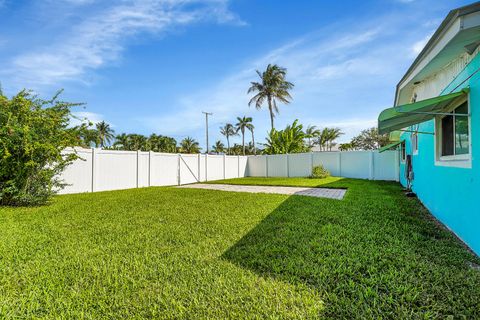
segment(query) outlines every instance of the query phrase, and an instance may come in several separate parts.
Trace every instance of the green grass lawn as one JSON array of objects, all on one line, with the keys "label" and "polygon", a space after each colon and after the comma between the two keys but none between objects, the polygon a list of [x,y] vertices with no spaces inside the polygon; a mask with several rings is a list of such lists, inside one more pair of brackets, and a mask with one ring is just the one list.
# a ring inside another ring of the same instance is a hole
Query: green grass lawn
[{"label": "green grass lawn", "polygon": [[269,179],[247,178],[227,181],[233,183],[336,187],[348,188],[345,200],[337,200],[268,194],[233,193],[220,191],[168,188],[150,188],[88,194],[57,196],[49,206],[33,208],[0,208],[0,318],[84,318],[89,319],[112,318],[278,318],[444,318],[451,315],[457,318],[480,318],[480,272],[469,267],[469,263],[480,263],[448,232],[438,227],[416,200],[403,196],[400,185],[394,183],[334,178],[320,181],[313,179]]}]

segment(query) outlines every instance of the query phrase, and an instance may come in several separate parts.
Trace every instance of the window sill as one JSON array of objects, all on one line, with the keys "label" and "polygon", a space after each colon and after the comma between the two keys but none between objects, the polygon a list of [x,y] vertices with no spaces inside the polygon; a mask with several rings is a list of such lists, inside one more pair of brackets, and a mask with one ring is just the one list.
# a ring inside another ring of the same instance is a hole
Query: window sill
[{"label": "window sill", "polygon": [[468,155],[466,156],[447,156],[441,157],[435,161],[435,165],[438,166],[450,167],[465,168],[470,168],[472,167],[471,163],[471,159]]}]

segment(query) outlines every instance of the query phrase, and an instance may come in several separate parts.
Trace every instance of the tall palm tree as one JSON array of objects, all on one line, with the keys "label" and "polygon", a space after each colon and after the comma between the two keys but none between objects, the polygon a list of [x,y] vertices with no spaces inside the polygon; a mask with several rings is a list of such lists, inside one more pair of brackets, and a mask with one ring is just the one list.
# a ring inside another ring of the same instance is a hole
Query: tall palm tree
[{"label": "tall palm tree", "polygon": [[219,140],[212,146],[212,151],[218,154],[223,153],[225,151],[225,147],[223,143]]},{"label": "tall palm tree", "polygon": [[279,111],[277,104],[277,101],[282,103],[289,104],[292,98],[289,92],[294,86],[293,84],[285,79],[287,70],[275,64],[269,64],[264,72],[256,71],[262,82],[251,82],[251,85],[247,93],[256,93],[249,102],[249,106],[254,104],[257,109],[261,108],[265,101],[267,102],[269,110],[271,123],[271,129],[274,129],[274,119],[276,112],[278,115]]},{"label": "tall palm tree", "polygon": [[253,124],[251,123],[250,122],[247,126],[247,129],[250,130],[250,131],[252,135],[252,143],[251,141],[253,148],[253,154],[257,155],[256,154],[256,149],[255,145],[254,130],[255,128]]},{"label": "tall palm tree", "polygon": [[221,134],[225,136],[227,140],[227,153],[230,153],[230,145],[229,138],[238,134],[233,125],[229,123],[226,123],[224,127],[220,127],[220,130]]},{"label": "tall palm tree", "polygon": [[308,140],[308,147],[311,149],[313,146],[312,142],[311,144],[311,139],[317,138],[321,133],[321,132],[317,127],[313,125],[309,125],[306,129],[305,133]]},{"label": "tall palm tree", "polygon": [[235,124],[237,132],[240,131],[242,135],[242,143],[243,155],[245,155],[245,131],[252,122],[252,118],[250,117],[246,117],[244,116],[243,118],[237,117],[237,121],[239,121]]},{"label": "tall palm tree", "polygon": [[104,121],[103,121],[96,124],[96,129],[98,133],[98,137],[99,139],[100,145],[102,148],[107,144],[111,142],[114,138],[114,130],[112,129],[111,128],[109,124]]},{"label": "tall palm tree", "polygon": [[199,153],[200,151],[199,143],[194,139],[190,137],[185,137],[180,143],[180,149],[182,153]]}]

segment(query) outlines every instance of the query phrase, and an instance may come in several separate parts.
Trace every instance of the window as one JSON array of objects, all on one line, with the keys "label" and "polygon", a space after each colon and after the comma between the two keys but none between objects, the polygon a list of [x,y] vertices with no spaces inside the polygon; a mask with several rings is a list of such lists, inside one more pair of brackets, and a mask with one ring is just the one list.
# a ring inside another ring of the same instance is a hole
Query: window
[{"label": "window", "polygon": [[469,115],[469,108],[468,101],[463,101],[460,103],[455,105],[448,115],[445,115],[437,119],[437,133],[436,137],[437,141],[437,164],[442,165],[450,165],[464,167],[471,167],[470,152],[470,140]]},{"label": "window", "polygon": [[414,155],[418,154],[418,135],[417,133],[413,133],[411,137],[412,148],[412,152]]},{"label": "window", "polygon": [[451,115],[444,116],[441,121],[441,156],[452,156],[469,154],[469,133],[468,116],[464,116],[468,113],[468,103],[466,101],[453,110]]},{"label": "window", "polygon": [[401,146],[401,162],[405,162],[406,160],[406,145],[405,141],[402,141]]}]

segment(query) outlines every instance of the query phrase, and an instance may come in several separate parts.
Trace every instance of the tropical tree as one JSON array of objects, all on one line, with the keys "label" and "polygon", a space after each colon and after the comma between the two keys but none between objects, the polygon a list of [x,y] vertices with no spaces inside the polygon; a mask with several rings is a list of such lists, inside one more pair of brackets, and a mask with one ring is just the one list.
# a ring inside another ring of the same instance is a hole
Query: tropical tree
[{"label": "tropical tree", "polygon": [[340,128],[328,128],[327,133],[328,131],[327,138],[329,151],[331,151],[332,148],[336,143],[333,142],[338,139],[340,136],[344,134],[341,130]]},{"label": "tropical tree", "polygon": [[190,137],[185,137],[180,143],[180,151],[183,153],[199,153],[200,151],[199,143],[194,139]]},{"label": "tropical tree", "polygon": [[148,137],[147,142],[148,149],[147,147],[147,149],[155,152],[159,152],[172,153],[176,152],[176,147],[177,143],[175,139],[171,137],[160,135],[152,134]]},{"label": "tropical tree", "polygon": [[339,145],[339,149],[340,151],[344,151],[355,150],[356,148],[356,147],[353,143],[349,142],[351,143],[343,143]]},{"label": "tropical tree", "polygon": [[317,138],[321,133],[321,132],[317,127],[313,125],[309,125],[306,129],[305,131],[306,137],[308,140],[308,147],[311,149],[314,145],[315,144],[311,142],[311,140]]},{"label": "tropical tree", "polygon": [[239,117],[237,117],[236,130],[241,132],[242,138],[242,145],[243,155],[245,155],[245,130],[248,129],[249,126],[252,122],[252,118],[250,117],[245,117],[245,116],[241,118]]},{"label": "tropical tree", "polygon": [[249,106],[255,104],[256,109],[261,109],[262,106],[266,101],[269,109],[272,131],[274,128],[274,115],[279,113],[277,102],[288,104],[292,98],[289,92],[294,86],[293,84],[285,79],[287,70],[275,64],[269,64],[264,72],[256,71],[257,74],[260,78],[261,82],[251,82],[251,85],[247,93],[256,93],[249,102]]},{"label": "tropical tree", "polygon": [[308,147],[305,145],[304,140],[306,136],[302,125],[298,124],[298,120],[295,120],[292,124],[287,126],[284,130],[277,131],[276,129],[272,129],[266,139],[268,141],[263,145],[265,146],[264,153],[269,154],[280,154],[297,153],[304,152],[308,151]]},{"label": "tropical tree", "polygon": [[223,127],[220,127],[220,130],[221,134],[225,136],[227,140],[227,153],[230,153],[230,143],[229,139],[230,137],[238,135],[238,134],[235,128],[232,124],[228,123]]},{"label": "tropical tree", "polygon": [[51,196],[59,191],[66,185],[60,176],[63,170],[78,157],[76,153],[65,153],[65,148],[78,146],[81,142],[81,134],[86,130],[86,124],[71,127],[70,122],[72,117],[71,108],[80,104],[64,102],[58,99],[61,90],[51,99],[44,100],[24,89],[11,98],[7,98],[0,89],[0,205],[18,206],[25,205],[37,205],[46,203]]},{"label": "tropical tree", "polygon": [[382,135],[378,133],[377,127],[373,127],[368,129],[363,130],[360,134],[352,138],[351,142],[355,147],[356,149],[365,150],[375,150],[384,146],[389,143],[389,135],[387,134]]},{"label": "tropical tree", "polygon": [[125,150],[129,150],[129,137],[127,134],[123,133],[122,134],[115,136],[115,141],[113,144],[113,146],[117,149]]},{"label": "tropical tree", "polygon": [[320,151],[325,151],[330,150],[330,152],[332,148],[335,144],[334,141],[340,137],[343,133],[340,128],[324,128],[317,137],[317,143],[320,147]]},{"label": "tropical tree", "polygon": [[249,142],[249,151],[250,149],[252,150],[248,152],[256,155],[256,149],[255,145],[254,130],[255,128],[253,124],[252,123],[248,123],[246,127],[251,133],[252,137],[252,140],[250,144]]},{"label": "tropical tree", "polygon": [[212,151],[218,154],[224,153],[225,149],[225,147],[223,143],[219,140],[215,142],[215,143],[212,147]]},{"label": "tropical tree", "polygon": [[98,136],[98,140],[101,148],[105,147],[105,145],[110,143],[114,138],[114,130],[112,129],[111,128],[109,124],[104,121],[100,122],[96,124],[96,129]]}]

